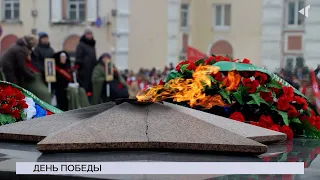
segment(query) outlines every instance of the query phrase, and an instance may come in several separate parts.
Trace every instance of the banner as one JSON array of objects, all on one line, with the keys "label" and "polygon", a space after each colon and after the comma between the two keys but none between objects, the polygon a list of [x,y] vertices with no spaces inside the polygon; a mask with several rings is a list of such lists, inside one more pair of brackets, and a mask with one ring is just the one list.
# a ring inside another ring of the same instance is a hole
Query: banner
[{"label": "banner", "polygon": [[320,111],[320,96],[319,87],[318,85],[316,76],[313,69],[309,70],[311,71],[311,78],[313,93],[315,98],[316,106],[319,113]]},{"label": "banner", "polygon": [[187,49],[187,59],[188,61],[192,61],[194,62],[200,59],[207,57],[207,55],[192,47],[188,46]]}]

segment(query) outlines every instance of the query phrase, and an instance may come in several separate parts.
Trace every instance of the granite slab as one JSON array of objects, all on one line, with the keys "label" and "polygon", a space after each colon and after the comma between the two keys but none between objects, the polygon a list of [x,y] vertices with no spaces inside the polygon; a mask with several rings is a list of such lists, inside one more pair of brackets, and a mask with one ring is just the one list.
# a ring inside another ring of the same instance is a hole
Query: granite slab
[{"label": "granite slab", "polygon": [[137,106],[127,103],[123,103],[107,111],[82,122],[68,127],[48,136],[36,145],[38,150],[44,152],[68,152],[93,150],[136,149],[142,150],[151,149],[175,151],[179,151],[183,150],[188,151],[226,152],[254,154],[261,154],[267,151],[267,146],[216,126],[212,124],[196,118],[177,111],[169,107],[157,103],[147,106]]},{"label": "granite slab", "polygon": [[274,131],[256,126],[249,124],[236,121],[223,117],[197,110],[186,107],[181,106],[170,103],[164,102],[165,105],[180,112],[182,112],[186,114],[202,120],[215,125],[219,127],[235,133],[253,140],[263,143],[271,143],[281,141],[285,141],[287,138],[286,134]]},{"label": "granite slab", "polygon": [[3,126],[0,126],[0,141],[16,140],[17,141],[39,142],[48,135],[60,130],[75,123],[77,123],[94,116],[111,108],[115,106],[115,103],[112,102],[91,106],[84,108],[68,111],[61,113],[34,119],[19,122]]}]

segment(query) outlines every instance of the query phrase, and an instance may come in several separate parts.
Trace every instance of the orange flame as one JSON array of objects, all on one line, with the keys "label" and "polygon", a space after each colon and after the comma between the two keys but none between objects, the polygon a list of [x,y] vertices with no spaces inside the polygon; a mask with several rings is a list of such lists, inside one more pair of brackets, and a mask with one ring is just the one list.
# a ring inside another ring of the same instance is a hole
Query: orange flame
[{"label": "orange flame", "polygon": [[240,74],[236,71],[229,71],[228,74],[227,78],[224,79],[221,86],[225,86],[227,91],[233,91],[237,90],[239,84],[241,80],[241,78]]},{"label": "orange flame", "polygon": [[189,102],[190,107],[199,106],[209,109],[215,106],[226,106],[222,99],[221,95],[206,96],[204,91],[206,86],[210,87],[212,84],[210,77],[209,79],[210,74],[215,74],[219,72],[219,67],[211,66],[210,65],[206,66],[201,66],[200,64],[194,72],[191,79],[176,78],[171,80],[164,85],[160,85],[154,86],[150,88],[145,92],[140,91],[136,97],[139,101],[153,101],[151,102],[161,101],[167,99],[173,99],[174,102]]}]

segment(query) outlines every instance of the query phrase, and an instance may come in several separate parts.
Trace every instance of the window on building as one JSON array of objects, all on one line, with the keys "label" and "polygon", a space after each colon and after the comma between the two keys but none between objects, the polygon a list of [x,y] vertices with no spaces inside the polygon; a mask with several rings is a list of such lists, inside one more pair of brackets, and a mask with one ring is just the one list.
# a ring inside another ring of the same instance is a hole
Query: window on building
[{"label": "window on building", "polygon": [[302,25],[304,24],[305,16],[299,13],[299,10],[303,9],[305,6],[305,1],[303,0],[288,0],[287,3],[287,11],[286,15],[287,19],[287,25],[290,26],[297,26]]},{"label": "window on building", "polygon": [[181,28],[188,28],[188,17],[189,5],[187,4],[182,4],[181,7]]},{"label": "window on building", "polygon": [[86,4],[85,0],[68,0],[68,19],[74,21],[84,21],[85,19],[86,9],[85,11]]},{"label": "window on building", "polygon": [[213,9],[214,15],[213,13],[214,25],[216,27],[230,27],[231,23],[231,5],[229,4],[218,4],[220,5],[216,5],[212,6],[215,8]]},{"label": "window on building", "polygon": [[20,8],[20,4],[19,0],[5,0],[3,1],[4,11],[4,20],[19,20],[20,13],[19,12]]}]

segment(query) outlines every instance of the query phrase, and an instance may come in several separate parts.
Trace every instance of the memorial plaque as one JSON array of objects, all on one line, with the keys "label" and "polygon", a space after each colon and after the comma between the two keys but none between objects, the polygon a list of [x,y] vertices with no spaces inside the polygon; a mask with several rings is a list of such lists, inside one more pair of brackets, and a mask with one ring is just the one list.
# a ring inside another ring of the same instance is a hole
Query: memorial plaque
[{"label": "memorial plaque", "polygon": [[111,59],[107,59],[109,60],[107,61],[105,71],[106,69],[106,81],[108,82],[113,81],[114,77],[113,64],[112,60]]},{"label": "memorial plaque", "polygon": [[55,63],[55,59],[50,58],[46,58],[45,61],[45,78],[46,82],[50,83],[55,82],[56,82],[56,76]]}]

